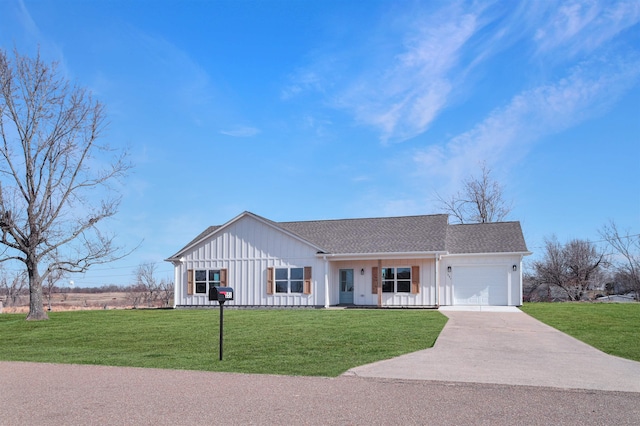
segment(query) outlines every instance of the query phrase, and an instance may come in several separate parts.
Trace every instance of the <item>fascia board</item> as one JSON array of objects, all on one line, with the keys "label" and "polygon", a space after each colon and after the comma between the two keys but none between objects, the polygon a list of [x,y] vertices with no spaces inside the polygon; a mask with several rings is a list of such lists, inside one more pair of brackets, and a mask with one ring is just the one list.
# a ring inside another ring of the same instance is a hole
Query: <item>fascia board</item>
[{"label": "fascia board", "polygon": [[387,253],[383,252],[381,253],[338,253],[340,254],[318,252],[315,256],[333,261],[346,260],[367,260],[390,259],[410,259],[435,258],[439,255],[445,255],[447,251],[428,251],[426,252],[403,252]]},{"label": "fascia board", "polygon": [[459,253],[443,254],[442,257],[467,257],[488,256],[507,256],[512,255],[525,256],[532,255],[532,252],[488,252],[486,253]]}]

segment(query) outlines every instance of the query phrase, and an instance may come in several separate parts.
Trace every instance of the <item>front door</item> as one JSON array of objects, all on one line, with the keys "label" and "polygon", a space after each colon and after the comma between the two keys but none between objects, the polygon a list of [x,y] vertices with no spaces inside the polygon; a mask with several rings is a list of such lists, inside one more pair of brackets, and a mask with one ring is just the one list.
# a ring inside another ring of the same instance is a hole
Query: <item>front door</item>
[{"label": "front door", "polygon": [[354,277],[353,269],[339,269],[339,283],[340,287],[339,304],[353,304]]}]

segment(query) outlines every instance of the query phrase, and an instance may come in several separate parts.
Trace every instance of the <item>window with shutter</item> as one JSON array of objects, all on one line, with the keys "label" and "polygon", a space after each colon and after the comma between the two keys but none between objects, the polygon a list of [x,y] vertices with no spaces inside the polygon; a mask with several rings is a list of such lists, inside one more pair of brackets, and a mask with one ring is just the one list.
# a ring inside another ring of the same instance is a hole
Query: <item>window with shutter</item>
[{"label": "window with shutter", "polygon": [[[419,292],[419,266],[412,266],[410,267],[392,267],[382,268],[380,272],[382,275],[382,293],[410,293],[415,294]],[[377,293],[378,287],[378,273],[379,271],[377,267],[372,267],[372,293]]]},{"label": "window with shutter", "polygon": [[267,270],[267,294],[311,294],[312,288],[312,267],[269,267]]},{"label": "window with shutter", "polygon": [[208,294],[210,288],[212,287],[227,286],[227,269],[201,269],[196,270],[190,270],[191,294]]}]

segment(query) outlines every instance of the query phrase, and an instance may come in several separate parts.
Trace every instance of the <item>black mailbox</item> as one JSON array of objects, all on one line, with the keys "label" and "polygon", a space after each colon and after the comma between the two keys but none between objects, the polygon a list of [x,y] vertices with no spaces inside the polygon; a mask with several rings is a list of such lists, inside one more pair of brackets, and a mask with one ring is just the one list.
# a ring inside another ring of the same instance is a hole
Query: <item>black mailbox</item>
[{"label": "black mailbox", "polygon": [[209,292],[209,301],[217,301],[222,303],[226,301],[233,300],[233,292],[234,294],[233,288],[229,287],[219,287],[211,286]]}]

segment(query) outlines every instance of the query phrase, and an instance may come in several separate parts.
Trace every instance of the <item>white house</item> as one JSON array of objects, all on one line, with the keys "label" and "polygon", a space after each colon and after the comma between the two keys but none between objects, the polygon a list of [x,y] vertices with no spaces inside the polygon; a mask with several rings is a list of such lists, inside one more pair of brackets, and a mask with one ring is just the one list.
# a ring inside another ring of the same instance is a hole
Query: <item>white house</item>
[{"label": "white house", "polygon": [[291,222],[274,222],[249,212],[244,212],[223,225],[208,228],[167,260],[175,266],[175,307],[188,307],[218,305],[207,298],[210,286],[233,287],[235,299],[226,303],[232,306],[279,306],[324,307],[340,305],[391,307],[436,307],[446,305],[489,305],[518,306],[522,304],[522,258],[530,253],[527,249],[519,222],[450,225],[445,214],[415,216]]}]

